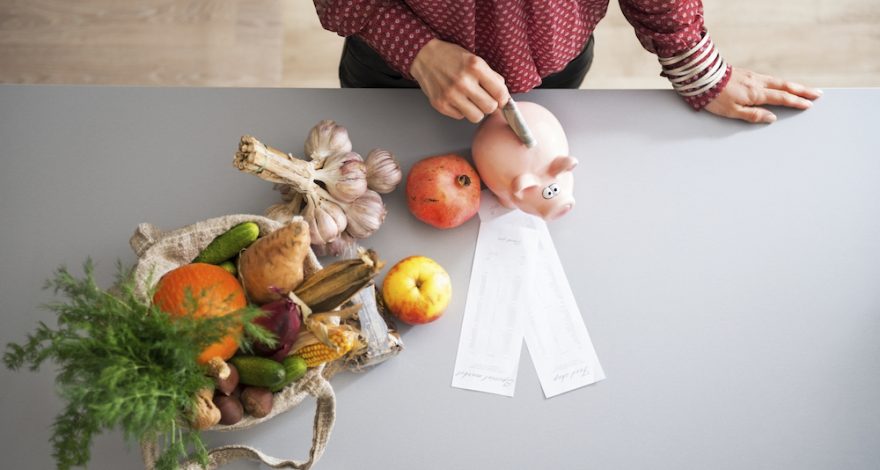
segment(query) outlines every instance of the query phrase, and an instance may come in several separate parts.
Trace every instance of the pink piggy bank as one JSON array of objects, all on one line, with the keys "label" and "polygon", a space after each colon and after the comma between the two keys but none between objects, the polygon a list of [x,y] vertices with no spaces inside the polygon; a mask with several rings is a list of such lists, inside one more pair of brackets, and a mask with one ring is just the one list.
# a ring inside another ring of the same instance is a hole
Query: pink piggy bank
[{"label": "pink piggy bank", "polygon": [[561,125],[552,113],[540,105],[529,102],[516,102],[537,144],[529,149],[511,129],[499,110],[486,118],[477,131],[472,144],[472,156],[482,180],[505,207],[514,208],[539,216],[546,220],[556,219],[568,213],[574,206],[572,169],[578,164],[577,159],[568,155],[569,149],[566,137]]}]

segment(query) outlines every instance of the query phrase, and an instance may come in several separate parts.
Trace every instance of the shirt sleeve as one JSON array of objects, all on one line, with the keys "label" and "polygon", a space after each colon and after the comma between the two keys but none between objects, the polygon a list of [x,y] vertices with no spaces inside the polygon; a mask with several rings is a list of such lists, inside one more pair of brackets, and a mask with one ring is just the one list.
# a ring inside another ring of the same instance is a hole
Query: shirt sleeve
[{"label": "shirt sleeve", "polygon": [[[701,0],[620,0],[621,9],[626,18],[635,29],[636,35],[644,48],[662,58],[676,57],[698,45],[706,32],[703,19],[703,6]],[[721,80],[711,88],[700,94],[683,98],[695,109],[701,109],[719,94],[729,80],[732,68],[728,65]],[[701,57],[709,57],[706,49],[715,47],[710,40],[704,45],[693,52],[680,62],[688,62]],[[707,69],[692,79],[697,80],[707,73]]]},{"label": "shirt sleeve", "polygon": [[353,35],[357,35],[365,41],[393,68],[399,71],[408,79],[413,79],[410,73],[411,65],[421,48],[436,36],[430,27],[426,24],[401,0],[314,0],[317,13],[323,27],[344,37]]}]

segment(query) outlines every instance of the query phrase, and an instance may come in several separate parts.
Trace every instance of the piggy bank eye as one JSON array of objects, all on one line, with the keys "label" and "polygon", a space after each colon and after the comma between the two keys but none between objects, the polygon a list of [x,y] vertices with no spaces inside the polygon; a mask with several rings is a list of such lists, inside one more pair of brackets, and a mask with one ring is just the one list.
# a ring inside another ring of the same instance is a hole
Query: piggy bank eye
[{"label": "piggy bank eye", "polygon": [[543,189],[542,193],[543,199],[551,199],[557,196],[559,192],[559,187],[557,183],[552,183]]}]

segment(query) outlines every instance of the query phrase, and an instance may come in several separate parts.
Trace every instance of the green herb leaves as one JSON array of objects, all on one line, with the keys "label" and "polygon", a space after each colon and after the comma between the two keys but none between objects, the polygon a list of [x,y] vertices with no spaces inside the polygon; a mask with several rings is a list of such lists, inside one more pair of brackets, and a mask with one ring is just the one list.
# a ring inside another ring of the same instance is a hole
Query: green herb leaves
[{"label": "green herb leaves", "polygon": [[227,316],[195,318],[190,315],[174,318],[138,298],[129,272],[119,266],[116,286],[111,290],[103,290],[95,283],[92,261],[84,263],[84,278],[77,278],[62,266],[46,285],[64,299],[45,306],[57,315],[57,328],[41,323],[23,344],[9,344],[3,356],[3,363],[13,371],[26,366],[34,371],[49,359],[58,366],[57,384],[66,405],[54,423],[51,440],[58,469],[86,465],[90,459],[90,446],[94,436],[102,431],[119,428],[129,440],[156,439],[163,452],[158,462],[159,468],[176,468],[191,448],[202,463],[206,463],[207,453],[198,432],[188,429],[185,424],[198,390],[213,385],[196,359],[200,351],[242,325],[248,337],[273,342],[272,334],[250,322],[266,312],[250,306]]}]

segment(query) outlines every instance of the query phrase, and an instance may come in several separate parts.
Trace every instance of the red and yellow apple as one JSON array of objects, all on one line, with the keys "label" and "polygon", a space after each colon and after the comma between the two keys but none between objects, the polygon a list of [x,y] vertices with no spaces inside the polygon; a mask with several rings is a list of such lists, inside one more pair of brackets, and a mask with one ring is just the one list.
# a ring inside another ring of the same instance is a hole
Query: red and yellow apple
[{"label": "red and yellow apple", "polygon": [[435,260],[422,256],[411,256],[400,261],[390,269],[384,280],[382,287],[382,293],[385,305],[392,314],[403,322],[410,324],[423,324],[437,320],[444,312],[450,302],[452,294],[451,280],[447,272]]},{"label": "red and yellow apple", "polygon": [[410,169],[406,183],[406,194],[409,209],[416,218],[437,228],[446,229],[459,226],[474,216],[479,209],[481,185],[479,175],[472,165],[463,157],[453,154],[428,157],[418,162]]}]

